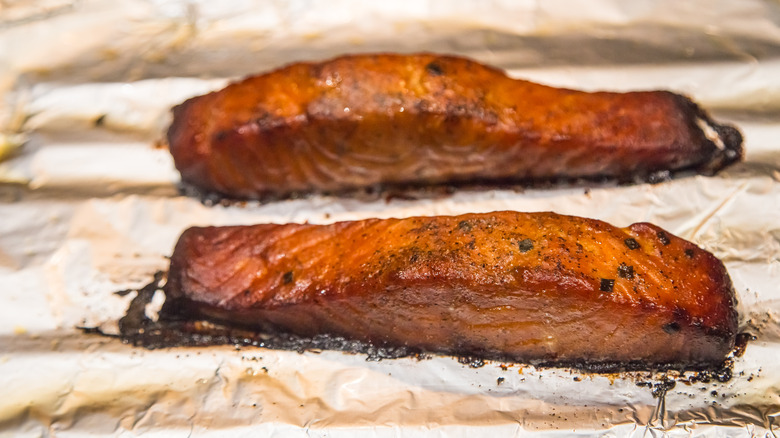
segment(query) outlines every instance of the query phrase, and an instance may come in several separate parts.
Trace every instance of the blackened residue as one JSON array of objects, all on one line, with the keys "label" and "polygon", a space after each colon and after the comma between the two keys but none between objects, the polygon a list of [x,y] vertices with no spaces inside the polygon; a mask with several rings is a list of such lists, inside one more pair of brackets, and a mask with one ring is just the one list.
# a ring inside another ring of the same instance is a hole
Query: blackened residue
[{"label": "blackened residue", "polygon": [[651,184],[658,184],[663,182],[667,182],[673,179],[672,172],[669,170],[659,170],[661,171],[651,172],[647,177],[647,182]]},{"label": "blackened residue", "polygon": [[637,386],[642,387],[646,387],[651,388],[651,391],[654,398],[663,398],[669,390],[673,389],[676,385],[676,380],[669,377],[665,376],[659,381],[640,381],[636,383]]},{"label": "blackened residue", "polygon": [[166,274],[158,271],[154,276],[153,281],[137,291],[137,295],[131,302],[125,316],[121,318],[118,322],[120,333],[143,333],[154,322],[145,315],[145,307],[152,299],[156,291],[160,288],[160,284]]},{"label": "blackened residue", "polygon": [[733,360],[727,360],[722,367],[714,370],[700,370],[684,381],[692,383],[708,383],[715,381],[722,383],[728,382],[733,376]]},{"label": "blackened residue", "polygon": [[485,361],[482,357],[468,356],[458,357],[458,362],[464,365],[468,365],[471,368],[480,368],[485,365]]},{"label": "blackened residue", "polygon": [[[686,383],[708,383],[713,382],[724,383],[730,381],[733,377],[734,359],[743,356],[746,349],[748,342],[755,340],[757,338],[749,333],[737,333],[734,347],[727,358],[719,367],[712,369],[705,369],[697,371],[691,375],[677,380]],[[752,375],[746,379],[752,381]]]}]

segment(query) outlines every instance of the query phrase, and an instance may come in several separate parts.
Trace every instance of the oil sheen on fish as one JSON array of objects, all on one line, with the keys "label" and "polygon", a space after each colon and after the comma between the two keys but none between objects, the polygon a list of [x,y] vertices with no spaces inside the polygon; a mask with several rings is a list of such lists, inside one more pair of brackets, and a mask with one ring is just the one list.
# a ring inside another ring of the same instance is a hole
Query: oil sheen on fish
[{"label": "oil sheen on fish", "polygon": [[169,147],[183,182],[204,192],[235,198],[283,197],[294,193],[339,192],[378,186],[418,186],[480,182],[525,182],[604,177],[622,181],[652,180],[665,172],[689,170],[710,175],[742,157],[742,136],[734,127],[717,124],[689,98],[666,91],[618,93],[604,92],[593,93],[555,88],[508,77],[501,71],[464,58],[428,54],[406,55],[379,54],[346,56],[321,63],[299,63],[234,83],[222,90],[190,99],[173,109],[174,118],[168,132]]},{"label": "oil sheen on fish", "polygon": [[343,222],[326,225],[294,224],[191,228],[183,233],[173,253],[166,290],[168,310],[270,333],[288,333],[303,336],[329,334],[385,346],[405,346],[425,351],[536,363],[708,367],[720,365],[734,345],[737,327],[736,301],[730,279],[722,263],[710,253],[649,223],[638,223],[621,229],[600,221],[548,213],[508,212]]}]

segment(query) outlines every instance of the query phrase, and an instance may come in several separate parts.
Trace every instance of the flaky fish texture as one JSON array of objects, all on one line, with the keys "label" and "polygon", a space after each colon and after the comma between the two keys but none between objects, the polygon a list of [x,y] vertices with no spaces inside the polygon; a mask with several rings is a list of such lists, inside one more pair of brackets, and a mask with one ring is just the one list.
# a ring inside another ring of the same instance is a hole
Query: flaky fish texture
[{"label": "flaky fish texture", "polygon": [[432,352],[539,363],[603,365],[647,368],[655,366],[712,367],[721,364],[734,345],[737,327],[736,301],[730,279],[722,263],[708,252],[647,222],[619,229],[601,221],[547,213],[527,214],[507,211],[485,214],[356,221],[323,225],[295,224],[192,228],[183,233],[172,256],[166,292],[166,311],[269,332],[310,336],[328,334],[385,346],[402,346]]},{"label": "flaky fish texture", "polygon": [[742,137],[735,128],[717,124],[689,98],[669,92],[593,93],[555,88],[510,78],[501,71],[464,58],[428,54],[406,55],[379,54],[346,56],[319,63],[298,63],[229,85],[222,90],[191,99],[174,108],[168,135],[169,147],[183,182],[202,191],[233,198],[258,199],[301,193],[337,193],[363,188],[493,182],[527,182],[585,178],[610,178],[623,182],[651,180],[669,172],[688,170],[710,175],[742,157]]}]

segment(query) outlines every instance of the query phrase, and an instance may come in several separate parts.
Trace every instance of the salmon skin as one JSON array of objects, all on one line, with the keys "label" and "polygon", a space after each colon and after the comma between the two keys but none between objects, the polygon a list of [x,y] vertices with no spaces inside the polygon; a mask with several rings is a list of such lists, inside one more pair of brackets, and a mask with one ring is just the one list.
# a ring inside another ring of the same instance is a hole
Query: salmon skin
[{"label": "salmon skin", "polygon": [[379,54],[346,56],[319,63],[297,63],[229,85],[223,90],[187,100],[173,109],[173,120],[166,137],[183,184],[225,197],[251,199],[281,197],[302,193],[334,193],[385,186],[420,186],[477,182],[527,182],[585,178],[608,178],[624,182],[652,180],[669,172],[688,171],[711,174],[742,158],[742,136],[736,128],[717,124],[689,98],[669,92],[593,93],[555,88],[510,78],[501,71],[464,58],[429,54],[407,55]]},{"label": "salmon skin", "polygon": [[706,368],[720,365],[734,346],[737,327],[736,301],[731,281],[722,263],[708,252],[647,222],[619,229],[601,221],[546,213],[506,212],[343,222],[326,225],[295,224],[192,228],[183,232],[172,256],[166,291],[165,313],[206,319],[266,333],[311,337],[326,334],[383,346],[406,347],[423,351],[533,363],[625,366],[633,368],[666,367]]}]

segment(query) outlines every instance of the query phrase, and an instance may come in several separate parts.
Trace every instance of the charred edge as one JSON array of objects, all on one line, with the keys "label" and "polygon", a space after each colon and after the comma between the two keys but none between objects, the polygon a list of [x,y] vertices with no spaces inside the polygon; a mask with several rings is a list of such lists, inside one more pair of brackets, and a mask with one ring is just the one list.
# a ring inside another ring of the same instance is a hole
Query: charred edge
[{"label": "charred edge", "polygon": [[650,361],[629,361],[625,362],[615,361],[588,362],[579,360],[575,361],[542,361],[532,364],[538,367],[553,367],[557,368],[564,367],[590,373],[605,374],[624,372],[648,371],[649,372],[664,372],[669,371],[703,373],[717,373],[722,376],[728,374],[727,368],[730,371],[733,367],[733,362],[728,359],[725,359],[719,363],[703,362],[653,363]]},{"label": "charred edge", "polygon": [[[711,153],[708,158],[692,168],[698,173],[710,176],[715,174],[732,164],[744,159],[743,136],[737,128],[731,125],[718,123],[703,109],[689,98],[680,95],[677,100],[686,113],[692,116],[692,129],[699,131],[704,139],[711,147]],[[698,125],[696,121],[701,121],[717,135],[718,140],[722,145],[718,144],[707,136],[705,129]]]},{"label": "charred edge", "polygon": [[[324,350],[332,350],[355,354],[365,354],[367,361],[413,357],[421,360],[430,358],[434,353],[404,346],[380,345],[327,334],[305,337],[284,333],[265,333],[243,328],[226,326],[192,316],[198,314],[197,305],[185,299],[171,299],[160,282],[166,277],[166,272],[156,272],[152,282],[138,290],[137,296],[131,301],[126,314],[119,322],[120,335],[107,334],[94,327],[77,327],[85,333],[119,338],[125,343],[150,349],[177,347],[201,347],[221,345],[256,347],[300,352]],[[597,361],[525,360],[521,358],[481,351],[462,355],[450,355],[463,364],[473,368],[484,366],[486,361],[498,361],[504,363],[528,364],[541,368],[568,368],[591,373],[609,373],[639,371],[688,371],[699,372],[694,379],[704,382],[714,379],[720,382],[728,381],[732,377],[733,357],[739,357],[744,351],[748,341],[755,339],[752,335],[744,333],[737,336],[737,342],[728,357],[722,363],[653,363],[649,361]],[[157,291],[162,289],[166,294],[166,300],[156,322],[145,316],[144,309]]]},{"label": "charred edge", "polygon": [[426,352],[422,350],[403,346],[381,345],[325,334],[309,337],[305,337],[283,333],[263,333],[217,325],[201,320],[161,320],[157,323],[147,324],[142,331],[123,331],[120,336],[123,342],[153,350],[162,348],[179,347],[203,347],[221,345],[231,345],[239,347],[255,347],[298,352],[299,353],[327,350],[339,351],[351,354],[366,354],[366,361],[380,361],[384,359],[416,358],[420,360],[429,359],[434,355],[449,356],[470,368],[479,368],[485,366],[487,361],[495,361],[503,363],[529,364],[539,368],[569,368],[585,372],[601,374],[609,373],[639,371],[690,371],[699,373],[702,379],[709,378],[725,381],[730,378],[731,362],[727,361],[718,364],[706,363],[654,363],[646,361],[615,362],[605,361],[594,362],[584,361],[534,360],[528,361],[505,355],[483,353],[478,355],[451,355]]},{"label": "charred edge", "polygon": [[571,177],[559,176],[537,179],[517,178],[477,179],[466,181],[453,181],[438,183],[393,183],[381,184],[365,187],[355,187],[336,190],[321,190],[282,192],[267,192],[259,193],[255,196],[236,196],[200,187],[190,182],[181,181],[176,185],[180,195],[200,200],[203,205],[211,207],[217,205],[225,206],[238,205],[247,202],[255,202],[262,205],[285,200],[308,199],[318,196],[329,196],[358,199],[366,202],[400,200],[421,200],[443,198],[451,196],[458,191],[476,191],[503,190],[519,192],[527,190],[543,190],[577,188],[588,189],[602,187],[624,186],[647,183],[656,184],[688,177],[700,173],[696,167],[677,169],[664,169],[652,172],[615,176],[596,175]]},{"label": "charred edge", "polygon": [[757,340],[756,336],[749,333],[744,332],[737,334],[734,348],[731,354],[734,357],[741,357],[744,353],[746,349],[749,342]]}]

